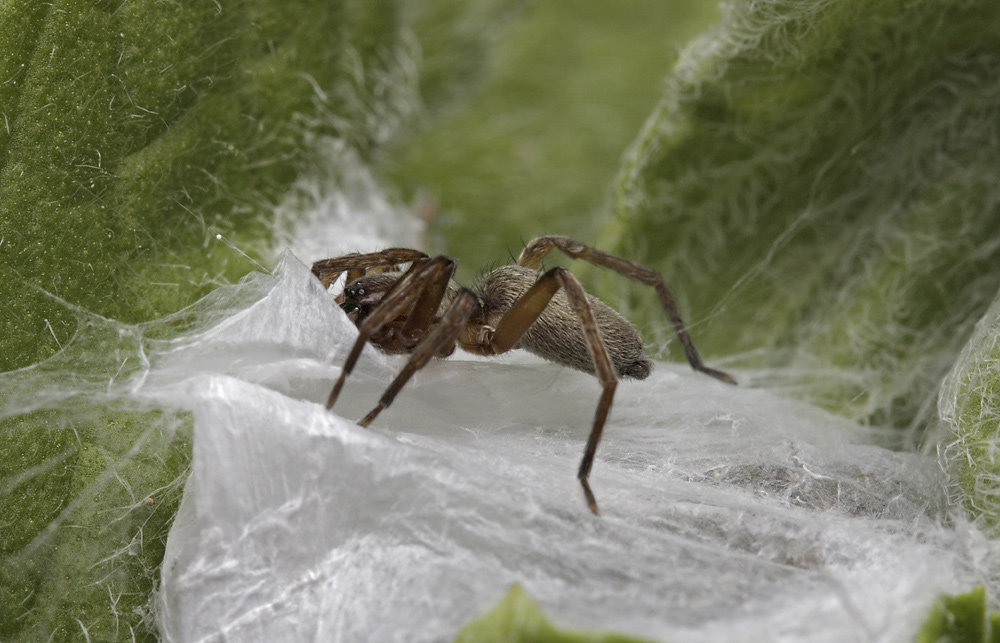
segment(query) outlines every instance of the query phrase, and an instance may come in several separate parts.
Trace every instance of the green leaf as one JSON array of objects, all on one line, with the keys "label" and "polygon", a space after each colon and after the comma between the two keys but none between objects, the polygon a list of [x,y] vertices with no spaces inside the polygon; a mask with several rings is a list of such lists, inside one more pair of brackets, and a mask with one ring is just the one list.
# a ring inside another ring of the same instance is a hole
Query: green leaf
[{"label": "green leaf", "polygon": [[558,629],[549,622],[537,604],[517,585],[513,585],[497,605],[490,611],[474,619],[464,626],[455,639],[455,643],[643,643],[642,640],[622,635],[565,630]]},{"label": "green leaf", "polygon": [[987,611],[985,587],[978,586],[966,593],[952,596],[943,596],[938,599],[916,637],[917,643],[995,643],[1000,640],[1000,613]]},{"label": "green leaf", "polygon": [[364,159],[385,137],[372,114],[387,115],[403,86],[382,86],[400,56],[398,8],[395,0],[193,0],[189,2],[127,2],[117,0],[0,3],[0,483],[0,639],[7,641],[148,640],[156,637],[149,608],[168,529],[176,509],[190,456],[188,418],[106,399],[100,395],[117,378],[126,378],[144,359],[142,323],[181,309],[222,283],[234,282],[269,257],[274,230],[273,209],[303,174],[322,172],[323,142],[336,137]]},{"label": "green leaf", "polygon": [[[934,413],[935,390],[1000,287],[1000,154],[996,123],[1000,117],[1000,16],[988,0],[761,2],[737,1],[727,3],[721,24],[687,46],[657,108],[623,164],[616,187],[615,222],[607,231],[618,238],[616,252],[659,268],[677,296],[696,345],[710,356],[738,356],[735,363],[767,370],[762,381],[793,387],[799,394],[834,411],[865,422],[911,429],[906,439],[913,444]],[[669,328],[648,289],[607,276],[602,292],[625,305],[641,327],[660,332],[656,340],[667,341]]]}]

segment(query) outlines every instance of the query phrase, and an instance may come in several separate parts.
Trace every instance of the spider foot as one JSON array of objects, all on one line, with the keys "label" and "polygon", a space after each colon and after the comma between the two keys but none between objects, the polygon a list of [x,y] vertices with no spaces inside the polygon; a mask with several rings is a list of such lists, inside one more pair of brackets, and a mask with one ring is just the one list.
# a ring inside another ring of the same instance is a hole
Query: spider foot
[{"label": "spider foot", "polygon": [[587,478],[581,475],[578,479],[582,485],[589,509],[596,515],[599,515],[596,499],[589,485]]},{"label": "spider foot", "polygon": [[731,376],[725,372],[703,366],[700,366],[698,370],[723,382],[729,384],[736,385],[737,381]]},{"label": "spider foot", "polygon": [[363,427],[363,428],[367,428],[371,423],[387,405],[380,402],[377,406],[368,413],[363,419],[359,421],[359,425]]}]

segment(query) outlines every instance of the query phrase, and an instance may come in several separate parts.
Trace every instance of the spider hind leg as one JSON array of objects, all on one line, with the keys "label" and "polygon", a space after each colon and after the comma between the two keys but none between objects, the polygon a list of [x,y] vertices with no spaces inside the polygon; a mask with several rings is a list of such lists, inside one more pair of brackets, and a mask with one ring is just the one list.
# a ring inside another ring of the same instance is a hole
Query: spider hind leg
[{"label": "spider hind leg", "polygon": [[515,301],[496,323],[495,330],[484,338],[489,350],[487,354],[501,354],[513,348],[549,305],[557,292],[561,289],[566,293],[569,309],[573,312],[582,331],[594,373],[602,387],[602,393],[596,410],[592,427],[578,473],[578,477],[589,507],[594,514],[598,513],[597,503],[588,481],[594,458],[612,402],[617,383],[616,370],[603,340],[588,297],[577,279],[567,269],[556,267],[541,275],[534,284]]},{"label": "spider hind leg", "polygon": [[518,259],[517,264],[537,270],[545,256],[555,249],[574,259],[581,259],[594,265],[612,270],[624,276],[654,288],[662,306],[673,326],[687,358],[692,368],[727,383],[736,384],[735,380],[728,374],[705,365],[687,332],[686,325],[681,317],[673,296],[659,272],[637,263],[604,252],[564,236],[545,236],[536,238],[527,244]]}]

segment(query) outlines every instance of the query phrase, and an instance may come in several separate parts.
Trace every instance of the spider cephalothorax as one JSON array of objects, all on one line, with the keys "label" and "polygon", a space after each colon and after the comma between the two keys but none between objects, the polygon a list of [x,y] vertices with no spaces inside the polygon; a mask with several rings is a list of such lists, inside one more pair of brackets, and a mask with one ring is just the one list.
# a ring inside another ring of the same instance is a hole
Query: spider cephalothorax
[{"label": "spider cephalothorax", "polygon": [[[584,291],[570,271],[559,267],[540,273],[541,260],[553,249],[612,270],[653,287],[676,332],[692,367],[725,382],[735,383],[728,374],[704,366],[693,345],[671,295],[659,273],[633,262],[610,255],[565,237],[549,236],[536,238],[527,245],[515,265],[499,267],[483,274],[469,290],[452,279],[456,262],[445,256],[431,258],[416,250],[395,248],[368,254],[354,254],[318,261],[313,266],[313,272],[327,288],[346,272],[347,284],[337,301],[359,329],[358,338],[329,397],[326,408],[332,408],[366,341],[388,353],[411,353],[411,358],[375,407],[360,423],[365,427],[387,406],[416,370],[424,366],[430,358],[448,356],[456,347],[480,355],[497,355],[519,347],[548,360],[595,375],[604,387],[578,475],[591,510],[597,513],[597,504],[587,480],[619,377],[645,379],[652,370],[652,363],[644,354],[638,332],[620,313]],[[399,268],[411,264],[405,272]]]}]

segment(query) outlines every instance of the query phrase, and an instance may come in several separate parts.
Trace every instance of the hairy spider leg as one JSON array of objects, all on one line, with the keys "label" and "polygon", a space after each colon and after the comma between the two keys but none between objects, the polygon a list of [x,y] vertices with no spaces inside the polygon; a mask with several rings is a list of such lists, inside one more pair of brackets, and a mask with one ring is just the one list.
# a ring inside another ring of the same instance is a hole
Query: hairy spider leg
[{"label": "hairy spider leg", "polygon": [[[363,427],[367,427],[377,417],[379,413],[390,405],[398,393],[416,371],[424,367],[433,356],[450,353],[454,348],[457,339],[471,316],[479,307],[478,297],[467,288],[463,288],[451,303],[431,333],[417,345],[405,367],[397,376],[386,390],[376,406],[358,423]],[[435,311],[441,300],[440,296],[431,311]],[[429,286],[425,293],[431,290]]]},{"label": "hairy spider leg", "polygon": [[401,276],[385,294],[378,305],[359,327],[359,334],[343,367],[341,374],[331,392],[326,405],[326,409],[332,409],[346,380],[356,363],[365,345],[372,336],[386,325],[401,316],[427,288],[429,284],[440,278],[442,274],[449,276],[454,269],[454,261],[442,255],[434,259],[423,259],[415,261],[408,271]]},{"label": "hairy spider leg", "polygon": [[687,332],[685,323],[681,317],[673,296],[659,272],[637,263],[601,251],[564,236],[543,236],[534,239],[528,243],[517,260],[518,265],[538,270],[543,258],[555,249],[572,258],[586,261],[594,265],[612,270],[624,276],[654,288],[662,306],[670,319],[687,358],[692,368],[727,383],[736,384],[735,380],[727,373],[707,367],[702,360]]},{"label": "hairy spider leg", "polygon": [[594,458],[612,402],[617,383],[617,376],[610,357],[605,346],[585,292],[577,279],[565,268],[557,267],[546,272],[518,299],[496,324],[495,331],[485,339],[495,355],[511,349],[542,313],[561,286],[566,293],[570,306],[578,317],[597,378],[603,388],[578,474],[590,511],[598,513],[597,503],[588,481]]},{"label": "hairy spider leg", "polygon": [[404,248],[389,248],[381,251],[365,254],[353,253],[338,257],[316,261],[312,267],[312,273],[320,280],[324,287],[329,288],[346,270],[348,283],[364,275],[369,269],[376,268],[388,269],[402,264],[430,258],[425,253],[415,250]]},{"label": "hairy spider leg", "polygon": [[424,339],[436,316],[456,267],[456,262],[452,259],[441,255],[434,261],[443,261],[445,269],[423,289],[408,316],[400,332],[404,345],[411,348]]}]

